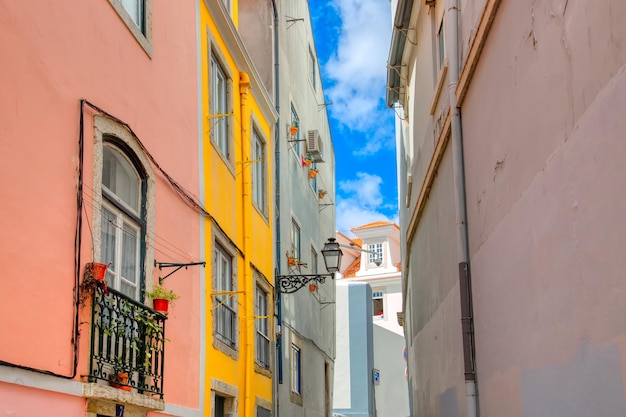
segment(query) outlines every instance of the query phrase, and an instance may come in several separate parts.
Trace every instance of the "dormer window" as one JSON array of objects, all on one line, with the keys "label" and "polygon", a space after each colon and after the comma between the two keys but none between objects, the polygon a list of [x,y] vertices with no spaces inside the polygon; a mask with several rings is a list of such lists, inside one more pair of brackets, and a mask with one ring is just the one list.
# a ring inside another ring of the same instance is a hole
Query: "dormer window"
[{"label": "dormer window", "polygon": [[383,260],[383,243],[372,243],[374,244],[368,244],[369,264],[373,264],[379,267]]}]

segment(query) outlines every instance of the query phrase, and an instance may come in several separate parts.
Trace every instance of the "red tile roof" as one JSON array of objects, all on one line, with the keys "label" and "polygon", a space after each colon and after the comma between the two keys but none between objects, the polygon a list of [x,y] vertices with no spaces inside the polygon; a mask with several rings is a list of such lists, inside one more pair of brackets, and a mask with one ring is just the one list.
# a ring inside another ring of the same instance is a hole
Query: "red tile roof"
[{"label": "red tile roof", "polygon": [[361,226],[355,227],[350,229],[351,231],[360,230],[378,227],[383,226],[393,225],[395,227],[399,230],[399,226],[392,222],[384,221],[377,221],[375,222],[369,223]]},{"label": "red tile roof", "polygon": [[355,259],[346,269],[346,270],[342,272],[344,278],[351,278],[356,276],[356,271],[357,273],[360,269],[360,265],[361,257],[359,256],[355,258]]}]

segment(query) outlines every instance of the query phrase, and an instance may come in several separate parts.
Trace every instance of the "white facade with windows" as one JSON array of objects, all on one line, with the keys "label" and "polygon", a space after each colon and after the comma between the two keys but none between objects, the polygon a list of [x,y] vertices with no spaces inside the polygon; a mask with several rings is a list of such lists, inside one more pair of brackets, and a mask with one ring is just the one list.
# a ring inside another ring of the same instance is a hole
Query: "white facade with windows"
[{"label": "white facade with windows", "polygon": [[[352,362],[349,352],[354,348],[353,343],[373,353],[373,368],[377,370],[378,379],[374,384],[375,405],[377,416],[407,416],[409,411],[407,382],[404,377],[405,364],[402,358],[402,349],[404,345],[404,330],[397,313],[402,313],[402,290],[401,283],[399,227],[392,222],[375,222],[351,229],[356,236],[351,238],[338,231],[337,239],[343,250],[341,284],[346,285],[353,283],[361,283],[369,285],[368,298],[353,299],[341,298],[337,300],[337,323],[344,323],[345,330],[337,332],[337,369],[342,371],[337,373],[335,378],[336,386],[350,379],[349,385],[359,386],[352,379],[358,377],[360,371],[352,368],[362,366]],[[365,406],[347,401],[347,388],[339,389],[334,392],[343,392],[333,408],[346,415],[359,415],[357,409]],[[367,303],[367,310],[373,325],[373,333],[370,341],[360,329],[362,325],[361,318],[353,315],[365,308],[358,303]],[[349,302],[349,308],[343,304]]]}]

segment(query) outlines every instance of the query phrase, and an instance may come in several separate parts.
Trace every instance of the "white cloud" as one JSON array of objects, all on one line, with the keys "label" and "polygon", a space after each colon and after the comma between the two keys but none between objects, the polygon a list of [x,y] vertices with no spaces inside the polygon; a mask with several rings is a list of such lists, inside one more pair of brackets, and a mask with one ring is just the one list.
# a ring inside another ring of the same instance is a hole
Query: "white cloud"
[{"label": "white cloud", "polygon": [[385,0],[334,0],[333,4],[339,14],[342,24],[337,49],[324,66],[325,76],[330,82],[330,87],[325,90],[333,105],[329,108],[333,118],[350,129],[364,132],[376,126],[380,120],[376,112],[387,112],[384,102],[386,83],[386,63],[390,45],[391,19],[390,3]]},{"label": "white cloud", "polygon": [[381,211],[386,207],[381,190],[381,186],[383,182],[381,177],[363,172],[358,172],[354,180],[347,180],[339,182],[339,189],[342,191],[343,197],[337,197],[336,216],[337,229],[348,236],[352,235],[349,229],[376,221],[394,221]]}]

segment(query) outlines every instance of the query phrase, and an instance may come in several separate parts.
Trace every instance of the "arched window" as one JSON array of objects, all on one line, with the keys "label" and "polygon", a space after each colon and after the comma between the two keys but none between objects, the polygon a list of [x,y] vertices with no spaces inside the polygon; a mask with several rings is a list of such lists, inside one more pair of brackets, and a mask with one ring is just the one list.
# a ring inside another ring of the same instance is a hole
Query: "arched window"
[{"label": "arched window", "polygon": [[101,189],[102,193],[101,218],[101,261],[110,265],[107,271],[107,278],[109,286],[136,300],[141,300],[143,283],[142,274],[145,249],[141,242],[145,242],[145,202],[146,194],[145,175],[138,164],[131,159],[132,154],[116,144],[114,138],[106,138],[103,144]]}]

